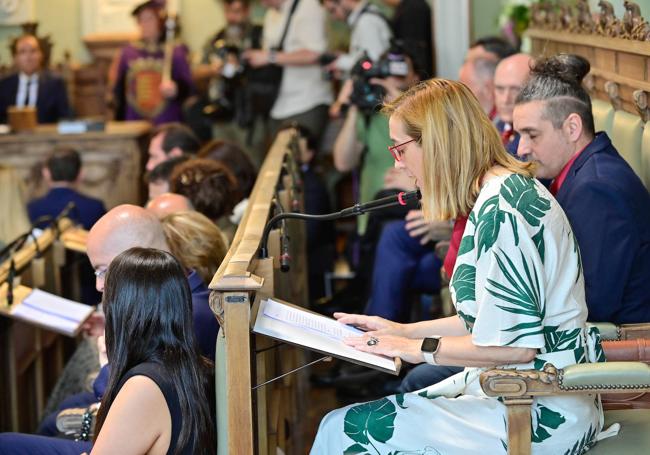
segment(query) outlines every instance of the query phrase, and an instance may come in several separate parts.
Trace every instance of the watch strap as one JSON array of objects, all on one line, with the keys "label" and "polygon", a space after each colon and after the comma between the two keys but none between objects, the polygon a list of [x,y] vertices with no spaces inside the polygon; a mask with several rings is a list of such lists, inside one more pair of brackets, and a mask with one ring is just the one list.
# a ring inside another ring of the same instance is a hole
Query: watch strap
[{"label": "watch strap", "polygon": [[434,353],[433,353],[422,351],[422,353],[426,363],[432,365],[437,365],[437,363],[434,356]]}]

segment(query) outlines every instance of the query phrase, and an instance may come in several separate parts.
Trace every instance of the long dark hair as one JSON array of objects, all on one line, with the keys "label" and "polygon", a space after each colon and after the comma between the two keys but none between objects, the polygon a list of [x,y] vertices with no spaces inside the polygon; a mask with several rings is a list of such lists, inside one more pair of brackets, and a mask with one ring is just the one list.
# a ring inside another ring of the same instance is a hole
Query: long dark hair
[{"label": "long dark hair", "polygon": [[106,319],[105,333],[107,353],[111,366],[109,383],[98,412],[95,439],[99,433],[110,408],[119,391],[118,386],[123,376],[132,368],[143,362],[155,362],[163,367],[178,396],[182,415],[182,426],[176,446],[176,453],[180,453],[184,448],[191,448],[193,453],[214,453],[215,440],[207,395],[207,366],[201,356],[194,336],[191,295],[188,282],[182,267],[172,255],[161,250],[142,248],[132,248],[117,256],[111,263],[107,272],[103,300]]}]

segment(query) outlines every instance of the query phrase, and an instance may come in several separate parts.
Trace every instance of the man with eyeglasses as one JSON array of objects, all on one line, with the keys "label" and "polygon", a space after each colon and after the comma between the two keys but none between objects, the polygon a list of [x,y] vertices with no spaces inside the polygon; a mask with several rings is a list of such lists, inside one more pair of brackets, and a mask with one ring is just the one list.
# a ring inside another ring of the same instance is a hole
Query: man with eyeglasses
[{"label": "man with eyeglasses", "polygon": [[529,55],[520,53],[511,56],[504,59],[497,65],[494,77],[494,97],[496,113],[495,124],[500,134],[507,151],[516,157],[519,140],[519,136],[514,130],[512,124],[515,101],[521,90],[528,80],[530,76],[530,68],[533,60]]},{"label": "man with eyeglasses", "polygon": [[[95,272],[97,290],[103,293],[104,283],[104,276],[111,261],[122,252],[133,247],[156,248],[165,251],[169,251],[162,226],[154,213],[143,208],[131,205],[121,205],[111,210],[95,224],[88,234],[87,253]],[[205,356],[214,359],[216,337],[219,326],[208,305],[208,291],[201,279],[195,271],[188,269],[188,279],[192,293],[194,324],[198,341],[202,352]],[[103,319],[101,315],[96,315],[85,327],[88,332],[94,335],[100,335],[103,330]]]},{"label": "man with eyeglasses", "polygon": [[[155,214],[143,208],[131,205],[122,205],[114,208],[96,222],[88,234],[87,253],[95,272],[97,291],[103,292],[106,273],[111,262],[120,253],[134,247],[154,248],[169,251],[162,226]],[[216,341],[219,326],[208,305],[209,291],[198,274],[192,270],[187,270],[192,299],[195,334],[202,354],[214,360]],[[0,452],[4,454],[44,453],[77,454],[90,449],[89,443],[51,437],[16,434],[1,434],[0,439]],[[57,436],[56,417],[60,411],[72,408],[85,408],[100,401],[106,389],[109,373],[109,366],[104,364],[93,384],[93,392],[85,392],[70,396],[62,401],[57,412],[45,418],[38,431],[41,436]],[[102,336],[104,331],[104,317],[101,309],[91,317],[84,327],[86,333],[92,336]],[[100,345],[100,358],[103,353]]]}]

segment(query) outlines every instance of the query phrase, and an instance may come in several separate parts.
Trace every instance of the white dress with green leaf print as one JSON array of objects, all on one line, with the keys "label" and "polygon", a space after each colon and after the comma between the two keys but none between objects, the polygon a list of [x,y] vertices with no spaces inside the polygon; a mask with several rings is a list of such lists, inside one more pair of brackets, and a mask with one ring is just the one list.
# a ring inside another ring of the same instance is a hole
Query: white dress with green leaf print
[{"label": "white dress with green leaf print", "polygon": [[[574,363],[604,361],[597,333],[587,333],[585,326],[587,312],[579,251],[566,216],[556,201],[538,181],[512,174],[492,178],[482,188],[465,229],[450,286],[457,311],[472,336],[473,343],[482,346],[508,346],[538,349],[538,354],[532,363],[503,366],[517,369],[542,368],[547,361],[560,368]],[[487,397],[482,391],[478,381],[482,368],[468,368],[448,379],[417,392],[391,396],[372,402],[349,406],[329,413],[322,421],[311,454],[338,454],[505,454],[507,450],[506,408],[498,399]],[[532,415],[533,454],[581,454],[591,446],[602,429],[603,417],[598,396],[594,395],[543,397],[534,402]]]}]

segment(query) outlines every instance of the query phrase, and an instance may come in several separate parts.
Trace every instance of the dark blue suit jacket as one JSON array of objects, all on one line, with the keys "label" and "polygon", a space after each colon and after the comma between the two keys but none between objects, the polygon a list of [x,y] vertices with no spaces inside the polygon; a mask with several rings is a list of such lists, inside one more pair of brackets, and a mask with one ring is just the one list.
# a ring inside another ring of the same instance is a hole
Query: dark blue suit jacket
[{"label": "dark blue suit jacket", "polygon": [[584,271],[589,320],[595,322],[634,323],[650,321],[650,195],[639,178],[615,149],[606,133],[599,133],[574,162],[556,198],[566,213],[578,242],[580,249]]},{"label": "dark blue suit jacket", "polygon": [[209,306],[209,299],[210,291],[200,276],[196,271],[192,270],[189,275],[188,279],[192,297],[194,330],[201,354],[214,361],[215,357],[217,335],[219,330],[219,324],[212,311]]},{"label": "dark blue suit jacket", "polygon": [[102,201],[81,194],[70,188],[52,188],[44,197],[31,201],[28,205],[28,212],[30,220],[32,223],[38,218],[44,216],[56,217],[62,212],[69,202],[74,202],[75,208],[70,211],[69,218],[78,223],[82,224],[84,228],[88,230],[94,225],[96,221],[107,212]]},{"label": "dark blue suit jacket", "polygon": [[[520,135],[513,131],[513,133],[509,140],[507,144],[504,144],[504,146],[509,153],[517,158],[517,152]],[[495,126],[501,135],[505,129],[506,123],[499,119],[495,124]]]},{"label": "dark blue suit jacket", "polygon": [[[55,123],[62,119],[69,117],[71,113],[69,105],[65,83],[62,79],[47,72],[40,72],[38,82],[38,94],[36,103],[38,123]],[[0,123],[7,123],[7,110],[9,106],[15,105],[18,90],[19,78],[17,73],[6,77],[0,81]]]}]

